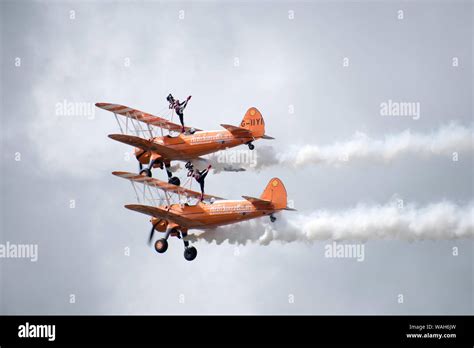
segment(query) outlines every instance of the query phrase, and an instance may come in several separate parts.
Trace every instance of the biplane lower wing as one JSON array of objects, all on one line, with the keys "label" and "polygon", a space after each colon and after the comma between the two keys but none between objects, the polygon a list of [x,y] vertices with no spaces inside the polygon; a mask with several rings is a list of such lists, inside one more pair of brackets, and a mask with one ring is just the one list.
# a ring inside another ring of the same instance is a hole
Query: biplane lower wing
[{"label": "biplane lower wing", "polygon": [[[164,191],[180,195],[187,197],[199,199],[201,197],[201,193],[199,192],[184,188],[184,187],[174,185],[154,178],[146,176],[127,172],[115,171],[111,174],[126,179],[130,181],[139,183],[153,187],[157,188]],[[217,200],[223,200],[223,198],[216,196],[205,194],[203,199],[209,200],[213,198]]]},{"label": "biplane lower wing", "polygon": [[[161,117],[156,116],[145,112],[125,106],[117,104],[107,103],[96,103],[95,105],[100,108],[126,117],[154,126],[172,131],[181,132],[182,126],[169,121]],[[185,127],[186,132],[193,128],[191,127]],[[195,131],[200,131],[200,129],[194,128]]]},{"label": "biplane lower wing", "polygon": [[203,225],[201,222],[187,218],[158,207],[154,207],[146,205],[134,204],[125,205],[125,208],[134,211],[157,218],[175,222],[181,226],[187,228],[191,228],[198,227]]},{"label": "biplane lower wing", "polygon": [[170,160],[173,159],[179,159],[182,157],[181,153],[170,148],[162,145],[156,144],[155,142],[141,138],[136,136],[121,134],[112,134],[107,136],[112,139],[132,146],[137,147],[146,151],[152,151],[157,153],[161,155],[165,158]]}]

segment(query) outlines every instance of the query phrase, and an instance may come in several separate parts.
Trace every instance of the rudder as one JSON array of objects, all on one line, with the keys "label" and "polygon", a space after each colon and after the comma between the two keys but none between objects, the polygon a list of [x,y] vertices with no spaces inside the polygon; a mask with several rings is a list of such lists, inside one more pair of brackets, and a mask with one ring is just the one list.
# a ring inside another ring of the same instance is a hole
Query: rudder
[{"label": "rudder", "polygon": [[274,178],[270,180],[265,189],[260,197],[261,199],[271,201],[276,209],[285,209],[287,206],[287,194],[286,189],[282,181],[278,178]]},{"label": "rudder", "polygon": [[265,133],[265,125],[264,120],[261,114],[257,108],[251,106],[247,111],[241,123],[240,127],[251,131],[254,138],[258,138],[262,137]]}]

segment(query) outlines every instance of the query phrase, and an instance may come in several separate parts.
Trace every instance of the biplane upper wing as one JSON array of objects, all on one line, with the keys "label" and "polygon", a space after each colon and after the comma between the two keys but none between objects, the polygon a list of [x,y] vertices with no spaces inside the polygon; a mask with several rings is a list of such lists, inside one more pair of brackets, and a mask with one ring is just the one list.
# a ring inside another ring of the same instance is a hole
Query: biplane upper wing
[{"label": "biplane upper wing", "polygon": [[172,149],[166,146],[160,145],[152,141],[148,140],[135,136],[123,134],[111,134],[107,136],[114,140],[136,147],[140,148],[146,151],[152,151],[158,153],[164,157],[170,159],[178,159],[182,157],[182,154],[178,151]]},{"label": "biplane upper wing", "polygon": [[247,196],[241,196],[245,199],[250,202],[254,205],[260,208],[271,208],[273,205],[271,201],[253,197]]},{"label": "biplane upper wing", "polygon": [[125,206],[125,208],[151,216],[161,219],[164,219],[172,221],[184,227],[191,228],[198,227],[204,224],[196,220],[190,219],[180,215],[171,212],[167,210],[162,208],[145,205],[137,204],[130,204]]},{"label": "biplane upper wing", "polygon": [[[125,106],[117,104],[105,103],[95,103],[96,106],[103,109],[126,117],[131,118],[150,125],[174,131],[180,132],[182,129],[181,125],[171,122],[163,118],[135,109]],[[191,129],[191,127],[185,127],[186,132]],[[200,129],[194,128],[195,131],[200,131]]]},{"label": "biplane upper wing", "polygon": [[250,130],[234,126],[226,124],[221,124],[221,126],[233,134],[234,136],[243,137],[253,138],[253,136]]},{"label": "biplane upper wing", "polygon": [[[199,192],[184,188],[184,187],[174,185],[157,179],[146,176],[133,173],[126,172],[114,171],[112,174],[119,177],[135,182],[139,183],[160,189],[166,192],[170,192],[192,198],[197,198],[198,200],[201,196],[201,193]],[[209,200],[213,198],[217,200],[225,199],[217,196],[205,194],[203,199]]]}]

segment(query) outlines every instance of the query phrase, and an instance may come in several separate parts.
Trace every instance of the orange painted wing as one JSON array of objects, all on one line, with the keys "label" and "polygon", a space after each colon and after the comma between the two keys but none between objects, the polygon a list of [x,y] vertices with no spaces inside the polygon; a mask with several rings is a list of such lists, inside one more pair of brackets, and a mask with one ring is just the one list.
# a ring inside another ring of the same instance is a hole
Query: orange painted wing
[{"label": "orange painted wing", "polygon": [[132,146],[137,147],[146,151],[150,151],[155,152],[161,155],[165,158],[170,159],[178,159],[182,158],[182,153],[178,151],[172,149],[166,146],[160,145],[152,141],[148,140],[135,136],[123,134],[112,134],[107,136],[112,139]]},{"label": "orange painted wing", "polygon": [[125,208],[144,214],[161,219],[165,219],[169,221],[173,221],[183,227],[190,228],[198,227],[203,225],[201,222],[187,218],[158,207],[154,207],[145,205],[135,204],[131,204],[129,205],[125,205]]},{"label": "orange painted wing", "polygon": [[[117,104],[105,103],[95,103],[96,106],[105,110],[127,117],[132,118],[141,122],[172,131],[180,132],[182,130],[182,126],[169,121],[163,118],[135,109],[125,106]],[[186,132],[193,127],[185,127]],[[194,128],[196,131],[200,131],[200,129]]]},{"label": "orange painted wing", "polygon": [[[163,190],[163,191],[181,195],[187,197],[199,199],[201,197],[201,193],[196,191],[190,190],[183,187],[174,185],[157,179],[146,176],[133,173],[116,171],[111,174],[135,182],[140,183]],[[211,195],[205,194],[203,199],[209,200],[213,198],[217,200],[222,200],[223,198]]]}]

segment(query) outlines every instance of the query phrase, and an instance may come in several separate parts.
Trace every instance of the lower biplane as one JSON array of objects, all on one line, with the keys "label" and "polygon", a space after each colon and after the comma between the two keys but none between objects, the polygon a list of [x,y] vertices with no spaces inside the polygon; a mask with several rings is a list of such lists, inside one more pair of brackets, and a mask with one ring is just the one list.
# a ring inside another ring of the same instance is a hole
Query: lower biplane
[{"label": "lower biplane", "polygon": [[[95,106],[114,113],[122,134],[112,134],[108,136],[115,140],[135,147],[135,156],[139,163],[140,173],[151,177],[153,168],[165,168],[168,176],[168,182],[178,186],[181,184],[180,179],[171,173],[171,161],[179,160],[189,163],[196,160],[202,160],[202,156],[243,144],[247,144],[250,150],[254,149],[254,141],[258,139],[273,139],[272,137],[265,135],[265,124],[261,113],[254,107],[249,108],[239,126],[234,126],[222,123],[223,130],[209,131],[203,131],[196,128],[184,127],[185,132],[181,134],[182,126],[163,118],[121,105],[106,103],[97,103]],[[161,134],[157,134],[156,127],[160,128]],[[170,133],[164,136],[164,130]],[[134,136],[127,133],[134,133]],[[148,165],[144,169],[143,165]],[[178,134],[172,137],[174,133]]]},{"label": "lower biplane", "polygon": [[[212,195],[204,195],[204,202],[199,201],[201,194],[193,190],[167,183],[157,179],[137,174],[125,172],[112,172],[117,176],[129,180],[132,184],[139,202],[143,199],[147,204],[127,204],[125,208],[151,216],[151,221],[152,226],[149,237],[149,244],[153,239],[155,231],[161,232],[165,235],[154,243],[155,250],[159,253],[164,253],[168,247],[168,237],[173,236],[183,240],[185,249],[184,254],[185,259],[189,261],[194,260],[197,255],[196,247],[190,246],[186,238],[190,230],[206,230],[268,215],[273,223],[276,219],[274,213],[284,210],[295,210],[287,207],[287,192],[281,180],[277,178],[272,178],[259,198],[243,196],[244,200],[228,200]],[[172,203],[171,196],[177,199],[177,203]],[[144,184],[138,188],[136,184]],[[161,192],[164,197],[159,194]]]}]

